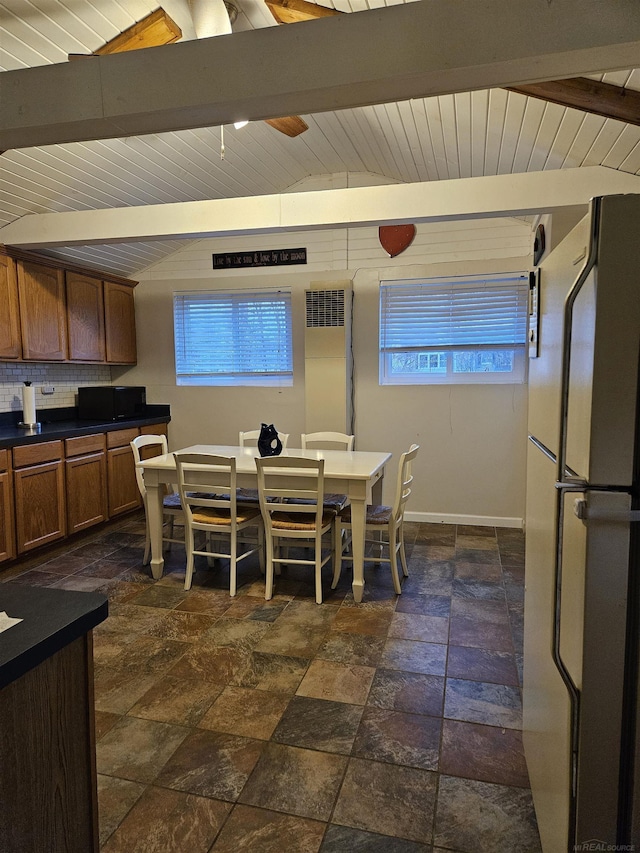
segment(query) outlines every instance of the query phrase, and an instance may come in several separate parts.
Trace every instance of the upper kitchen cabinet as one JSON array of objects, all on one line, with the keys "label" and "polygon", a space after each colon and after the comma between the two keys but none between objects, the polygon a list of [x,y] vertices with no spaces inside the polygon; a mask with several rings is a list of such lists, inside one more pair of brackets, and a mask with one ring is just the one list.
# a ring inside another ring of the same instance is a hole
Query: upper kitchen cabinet
[{"label": "upper kitchen cabinet", "polygon": [[65,288],[64,274],[62,270],[34,262],[18,260],[17,271],[22,339],[22,357],[26,360],[51,361],[67,361],[67,334]]},{"label": "upper kitchen cabinet", "polygon": [[20,359],[22,355],[22,350],[20,332],[20,322],[18,304],[18,290],[15,261],[4,255],[0,255],[0,359]]},{"label": "upper kitchen cabinet", "polygon": [[66,271],[66,302],[67,312],[69,360],[83,362],[104,362],[106,357],[103,287],[102,280],[76,272]]},{"label": "upper kitchen cabinet", "polygon": [[0,246],[0,360],[124,364],[135,364],[137,359],[134,300],[133,289],[137,282],[109,274],[67,264],[62,261],[7,247]]},{"label": "upper kitchen cabinet", "polygon": [[123,364],[136,364],[136,335],[133,287],[104,281],[104,289],[105,320],[106,336],[106,358],[108,363]]}]

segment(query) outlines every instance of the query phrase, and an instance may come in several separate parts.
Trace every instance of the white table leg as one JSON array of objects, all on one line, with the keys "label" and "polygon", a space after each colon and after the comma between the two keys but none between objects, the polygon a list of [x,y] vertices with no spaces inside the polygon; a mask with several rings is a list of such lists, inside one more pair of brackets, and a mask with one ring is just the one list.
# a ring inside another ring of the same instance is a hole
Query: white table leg
[{"label": "white table leg", "polygon": [[352,497],[351,502],[352,546],[353,568],[353,576],[352,589],[355,602],[359,604],[362,600],[364,588],[364,561],[365,533],[366,499],[360,499]]},{"label": "white table leg", "polygon": [[150,565],[153,578],[157,580],[162,577],[164,564],[162,545],[162,528],[164,487],[162,483],[150,483],[145,480],[145,485],[147,493],[147,507],[150,539],[151,545],[151,560]]}]

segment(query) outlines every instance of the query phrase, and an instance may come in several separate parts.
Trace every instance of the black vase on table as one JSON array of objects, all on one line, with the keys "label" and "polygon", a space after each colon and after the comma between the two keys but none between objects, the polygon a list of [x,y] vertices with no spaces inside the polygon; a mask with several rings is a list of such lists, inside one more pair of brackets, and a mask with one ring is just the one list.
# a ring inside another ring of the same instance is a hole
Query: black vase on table
[{"label": "black vase on table", "polygon": [[276,456],[281,454],[283,447],[281,440],[279,438],[277,430],[273,424],[269,425],[262,423],[260,433],[257,444],[258,449],[261,457]]}]

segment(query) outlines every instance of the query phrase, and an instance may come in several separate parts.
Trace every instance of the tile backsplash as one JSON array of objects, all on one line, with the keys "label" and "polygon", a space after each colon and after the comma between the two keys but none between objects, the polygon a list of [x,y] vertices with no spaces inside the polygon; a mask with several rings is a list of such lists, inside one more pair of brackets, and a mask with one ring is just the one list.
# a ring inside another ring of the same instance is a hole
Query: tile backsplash
[{"label": "tile backsplash", "polygon": [[[12,363],[0,362],[0,412],[22,411],[22,387],[25,381],[29,381],[35,386],[36,392],[35,396],[36,410],[43,408],[59,408],[75,406],[78,387],[88,385],[111,385],[111,368],[107,365],[87,365],[39,363]],[[51,394],[43,395],[42,390],[43,386],[51,386],[56,390]]]}]

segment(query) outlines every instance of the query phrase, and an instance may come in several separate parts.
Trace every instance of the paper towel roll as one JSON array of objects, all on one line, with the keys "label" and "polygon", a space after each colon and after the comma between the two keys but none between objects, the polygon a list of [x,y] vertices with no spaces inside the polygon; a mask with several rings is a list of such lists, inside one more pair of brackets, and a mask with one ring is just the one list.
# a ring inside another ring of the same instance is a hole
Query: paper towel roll
[{"label": "paper towel roll", "polygon": [[23,387],[23,423],[28,424],[36,424],[35,392],[34,386],[29,383],[25,383]]}]

